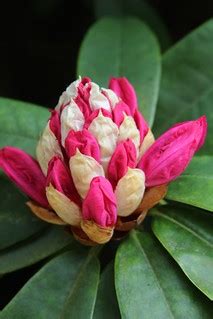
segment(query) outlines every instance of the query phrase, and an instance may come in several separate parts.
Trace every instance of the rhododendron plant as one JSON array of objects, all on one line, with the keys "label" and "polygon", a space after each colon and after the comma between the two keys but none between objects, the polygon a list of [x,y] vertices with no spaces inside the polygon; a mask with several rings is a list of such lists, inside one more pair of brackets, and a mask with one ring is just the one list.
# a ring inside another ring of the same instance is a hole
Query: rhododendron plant
[{"label": "rhododendron plant", "polygon": [[149,209],[165,197],[167,186],[185,170],[194,155],[204,143],[207,129],[207,124],[205,116],[175,125],[155,140],[152,132],[143,116],[139,111],[136,94],[134,88],[126,78],[110,78],[108,89],[101,88],[89,79],[85,77],[74,82],[63,92],[56,107],[51,113],[50,118],[38,142],[35,159],[21,150],[10,146],[6,146],[0,150],[0,166],[8,176],[30,199],[27,204],[36,215],[47,222],[63,225],[68,225],[76,238],[84,244],[93,245],[98,243],[102,244],[113,238],[117,238],[138,224],[142,222]]}]

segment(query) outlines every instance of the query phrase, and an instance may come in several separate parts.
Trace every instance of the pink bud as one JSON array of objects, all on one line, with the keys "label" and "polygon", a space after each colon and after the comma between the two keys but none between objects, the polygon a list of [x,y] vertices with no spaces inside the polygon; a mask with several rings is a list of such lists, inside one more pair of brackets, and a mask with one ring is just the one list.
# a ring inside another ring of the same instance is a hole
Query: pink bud
[{"label": "pink bud", "polygon": [[149,130],[149,127],[142,115],[139,111],[140,110],[136,110],[134,115],[134,119],[137,127],[140,133],[140,143],[142,143]]},{"label": "pink bud", "polygon": [[48,202],[46,198],[45,189],[45,177],[41,170],[40,166],[39,166],[38,162],[29,155],[23,151],[17,148],[8,146],[0,150],[0,166],[8,177],[27,195],[37,203],[46,208],[49,206]]},{"label": "pink bud", "polygon": [[117,183],[126,173],[128,169],[128,167],[131,168],[135,168],[137,163],[137,157],[136,148],[133,142],[129,139],[125,140],[127,141],[123,141],[118,144],[112,156],[108,166],[108,178],[110,181],[114,189],[116,187]]},{"label": "pink bud", "polygon": [[113,192],[112,187],[109,181],[103,177],[99,176],[94,178],[93,179],[90,185],[90,188],[85,199],[83,203],[83,209],[82,213],[83,215],[83,219],[93,221],[97,224],[103,227],[109,227],[115,225],[117,218],[117,212],[116,201],[115,196]]},{"label": "pink bud", "polygon": [[71,130],[68,135],[65,141],[65,147],[68,157],[74,156],[76,153],[77,148],[82,154],[87,155],[92,157],[97,160],[96,161],[100,162],[100,149],[97,141],[93,135],[92,135],[88,130],[84,129],[81,131],[75,131]]},{"label": "pink bud", "polygon": [[52,110],[51,112],[51,116],[49,120],[49,126],[51,130],[52,131],[59,142],[61,141],[61,126],[59,113],[55,110]]},{"label": "pink bud", "polygon": [[97,109],[92,112],[91,115],[87,118],[85,123],[84,126],[85,129],[88,129],[93,120],[97,117],[98,117],[99,113],[102,112],[103,116],[107,117],[112,118],[112,116],[110,112],[103,108],[99,109]]},{"label": "pink bud", "polygon": [[81,81],[78,86],[78,94],[74,101],[78,106],[81,111],[84,115],[85,118],[89,117],[90,113],[91,115],[91,110],[89,106],[89,101],[91,86],[91,82],[90,78],[86,77],[84,77]]},{"label": "pink bud", "polygon": [[124,114],[128,115],[127,116],[131,115],[131,112],[129,107],[125,102],[121,101],[118,103],[117,103],[113,110],[113,118],[114,122],[118,125],[116,126],[120,126],[124,119]]},{"label": "pink bud", "polygon": [[129,107],[131,111],[131,113],[133,116],[137,108],[137,99],[135,91],[133,87],[128,80],[124,77],[120,78],[111,78],[109,82],[109,88],[115,92]]},{"label": "pink bud", "polygon": [[155,142],[148,150],[142,158],[138,165],[138,167],[144,171],[146,176],[146,186],[150,187],[168,183],[178,177],[186,168],[194,154],[203,143],[205,139],[207,127],[206,117],[203,116],[196,120],[184,122],[176,125],[170,129],[157,139]]},{"label": "pink bud", "polygon": [[46,186],[52,185],[56,190],[63,194],[78,205],[81,206],[81,200],[74,185],[71,175],[68,169],[64,163],[61,159],[61,158],[55,156],[52,159],[49,163],[48,168],[47,178],[46,182]]}]

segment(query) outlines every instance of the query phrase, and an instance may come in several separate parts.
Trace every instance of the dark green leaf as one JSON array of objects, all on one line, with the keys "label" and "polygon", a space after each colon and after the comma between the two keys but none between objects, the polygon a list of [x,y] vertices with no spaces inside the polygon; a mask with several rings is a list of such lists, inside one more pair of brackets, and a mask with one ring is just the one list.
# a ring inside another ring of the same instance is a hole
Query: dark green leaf
[{"label": "dark green leaf", "polygon": [[211,305],[208,299],[199,292],[188,280],[173,261],[172,259],[152,235],[144,232],[133,231],[130,236],[119,248],[116,256],[115,271],[116,288],[122,317],[124,319],[140,318],[147,319],[153,318],[158,319],[167,319],[171,318],[182,319],[189,318],[198,319],[211,318]]},{"label": "dark green leaf", "polygon": [[157,135],[168,129],[174,123],[197,118],[206,113],[208,120],[208,136],[205,145],[198,154],[213,154],[213,114],[212,110],[213,92],[213,19],[206,23],[187,36],[176,45],[166,52],[163,57],[162,74],[160,93],[159,105],[157,109],[156,119],[154,127]]},{"label": "dark green leaf", "polygon": [[29,103],[12,100],[4,98],[0,98],[0,148],[7,145],[15,146],[21,148],[30,153],[33,154],[35,153],[35,149],[39,136],[42,131],[49,116],[47,109],[40,107],[34,105]]},{"label": "dark green leaf", "polygon": [[37,262],[53,254],[67,246],[71,244],[75,245],[75,242],[71,235],[72,234],[67,233],[62,226],[49,226],[48,228],[35,236],[30,238],[15,245],[11,247],[1,251],[0,256],[0,274],[8,273],[21,268],[28,266]]},{"label": "dark green leaf", "polygon": [[7,306],[0,316],[3,319],[22,319],[26,318],[37,319],[57,319],[61,318],[83,319],[92,318],[97,291],[99,275],[99,261],[90,253],[88,256],[88,250],[79,249],[75,249],[65,253],[53,259],[48,263],[35,275],[30,280]]},{"label": "dark green leaf", "polygon": [[83,42],[80,52],[78,63],[78,68],[77,73],[82,76],[88,76],[103,87],[107,87],[109,78],[113,76],[116,77],[125,76],[132,82],[137,92],[139,104],[144,115],[150,125],[153,123],[158,95],[161,65],[159,47],[157,41],[152,33],[147,26],[137,19],[131,18],[120,19],[104,18],[96,23],[88,32]]},{"label": "dark green leaf", "polygon": [[8,179],[6,179],[0,172],[0,250],[14,244],[31,236],[45,227],[46,223],[43,222],[36,217],[30,212],[29,208],[25,205],[26,199],[11,183]]},{"label": "dark green leaf", "polygon": [[168,190],[167,197],[168,199],[180,202],[191,205],[208,210],[213,212],[213,160],[213,156],[200,156],[194,158],[185,172],[175,181],[170,184]]},{"label": "dark green leaf", "polygon": [[98,0],[94,0],[95,13],[98,18],[108,15],[113,16],[121,16],[130,15],[135,16],[139,18],[149,25],[150,28],[155,32],[158,37],[163,49],[165,49],[169,46],[171,41],[170,38],[169,33],[161,18],[158,14],[156,10],[148,3],[144,0],[119,0],[115,1],[111,0],[103,1]]},{"label": "dark green leaf", "polygon": [[112,261],[111,263],[107,265],[101,276],[97,297],[94,314],[93,319],[118,319],[120,318],[120,314],[118,306],[117,300],[114,283],[114,265]]},{"label": "dark green leaf", "polygon": [[187,210],[187,208],[176,208],[167,206],[158,211],[156,210],[153,212],[154,216],[152,227],[155,234],[160,241],[176,261],[191,281],[205,294],[211,299],[213,298],[213,223],[211,218],[212,216],[201,211],[199,212],[195,209]]}]

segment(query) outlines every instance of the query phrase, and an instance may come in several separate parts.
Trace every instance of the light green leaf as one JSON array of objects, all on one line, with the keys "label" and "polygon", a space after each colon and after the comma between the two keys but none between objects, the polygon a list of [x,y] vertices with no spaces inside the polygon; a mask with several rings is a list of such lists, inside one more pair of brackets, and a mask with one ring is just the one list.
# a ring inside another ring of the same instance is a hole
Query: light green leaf
[{"label": "light green leaf", "polygon": [[161,18],[156,11],[149,3],[144,0],[119,0],[115,1],[111,0],[103,1],[98,0],[94,0],[95,15],[99,18],[105,16],[121,16],[130,15],[138,17],[148,25],[158,37],[162,47],[162,49],[166,49],[170,44],[171,40],[170,39],[169,33],[164,23]]},{"label": "light green leaf", "polygon": [[48,225],[36,217],[31,212],[27,207],[25,203],[26,199],[12,184],[9,180],[0,173],[0,250],[7,247],[12,245],[29,237],[42,230]]},{"label": "light green leaf", "polygon": [[196,211],[196,209],[178,208],[167,206],[158,211],[156,209],[153,213],[154,217],[152,228],[156,236],[176,261],[191,281],[205,294],[211,299],[213,299],[213,221],[212,216],[201,211]]},{"label": "light green leaf", "polygon": [[153,318],[158,319],[182,319],[189,318],[198,319],[211,318],[211,305],[207,298],[200,293],[188,280],[173,261],[172,259],[157,241],[150,233],[133,231],[129,237],[119,248],[116,256],[115,269],[115,279],[116,289],[122,317],[124,319],[140,318],[147,319]]},{"label": "light green leaf", "polygon": [[180,202],[201,208],[213,212],[213,156],[200,156],[194,158],[185,172],[175,181],[170,184],[168,188],[168,192],[166,198],[172,200]]},{"label": "light green leaf", "polygon": [[120,318],[120,314],[118,305],[117,300],[114,283],[114,265],[112,261],[111,263],[107,265],[107,266],[101,275],[100,283],[99,285],[97,297],[94,314],[93,319],[118,319]]},{"label": "light green leaf", "polygon": [[83,319],[92,318],[97,291],[99,275],[99,263],[96,257],[91,253],[88,254],[88,250],[80,249],[75,249],[62,254],[48,262],[44,267],[33,276],[1,313],[0,318],[9,319],[22,319],[26,318],[37,319],[48,319],[46,318],[57,319],[61,318]]},{"label": "light green leaf", "polygon": [[22,149],[31,154],[35,154],[35,150],[36,144],[41,133],[49,116],[49,113],[47,109],[34,105],[30,103],[13,100],[4,98],[0,98],[0,148],[9,145],[18,147]]},{"label": "light green leaf", "polygon": [[50,226],[46,229],[32,237],[0,252],[0,274],[8,273],[13,271],[33,264],[49,256],[50,256],[71,244],[74,245],[76,244],[73,238],[70,233],[66,232],[62,226]]},{"label": "light green leaf", "polygon": [[153,123],[158,95],[161,66],[161,61],[158,43],[155,37],[147,26],[139,20],[132,18],[114,19],[116,18],[104,18],[93,25],[87,34],[82,44],[79,56],[77,74],[83,76],[88,76],[103,87],[107,87],[108,83],[110,77],[127,77],[134,86],[136,90],[140,107],[145,117],[150,125]]},{"label": "light green leaf", "polygon": [[213,20],[211,20],[194,31],[187,36],[164,54],[162,62],[162,78],[161,82],[159,104],[157,109],[156,120],[154,126],[154,132],[158,135],[169,128],[174,123],[197,118],[206,113],[208,120],[208,136],[204,147],[199,152],[199,154],[213,154],[213,114],[212,110],[213,96]]}]

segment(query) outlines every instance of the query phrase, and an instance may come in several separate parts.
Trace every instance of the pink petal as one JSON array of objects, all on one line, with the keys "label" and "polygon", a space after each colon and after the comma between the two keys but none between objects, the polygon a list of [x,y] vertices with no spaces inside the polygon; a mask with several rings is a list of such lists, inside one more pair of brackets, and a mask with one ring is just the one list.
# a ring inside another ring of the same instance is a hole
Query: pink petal
[{"label": "pink petal", "polygon": [[125,102],[121,101],[118,103],[117,103],[112,112],[113,112],[113,120],[115,124],[116,122],[117,126],[120,126],[124,119],[124,113],[129,116],[130,114],[131,116],[131,111],[129,107]]},{"label": "pink petal", "polygon": [[84,77],[81,81],[78,87],[78,94],[76,98],[74,100],[83,114],[84,114],[85,118],[89,117],[91,113],[91,110],[89,105],[89,101],[91,86],[91,82],[90,78],[86,77]]},{"label": "pink petal", "polygon": [[88,130],[84,129],[81,131],[76,131],[72,130],[69,132],[67,137],[65,141],[65,147],[68,157],[74,156],[76,153],[76,151],[78,148],[80,152],[85,155],[91,156],[99,162],[100,160],[100,149],[97,141],[93,135],[88,131]]},{"label": "pink petal", "polygon": [[115,188],[117,184],[117,183],[126,173],[128,169],[128,167],[131,168],[136,168],[137,158],[136,148],[133,142],[129,139],[128,140],[120,142],[117,146],[112,156],[108,166],[108,178],[113,186],[113,188]]},{"label": "pink petal", "polygon": [[101,108],[102,109],[97,109],[93,111],[89,117],[87,118],[85,123],[84,126],[85,129],[88,129],[93,120],[98,116],[100,111],[101,111],[104,116],[107,117],[112,118],[112,116],[110,112],[105,109]]},{"label": "pink petal", "polygon": [[146,176],[146,186],[150,187],[168,183],[178,177],[186,168],[195,153],[200,147],[205,140],[207,123],[206,125],[206,117],[204,116],[196,120],[184,122],[176,125],[170,129],[157,139],[155,142],[148,150],[142,158],[138,165],[138,167],[144,171]]},{"label": "pink petal", "polygon": [[110,183],[106,178],[100,176],[93,179],[90,185],[90,188],[85,199],[83,203],[83,209],[82,213],[83,215],[83,219],[87,220],[91,220],[100,226],[107,227],[115,225],[117,218],[116,198],[113,192],[112,187]]},{"label": "pink petal", "polygon": [[28,196],[37,203],[46,208],[49,206],[48,202],[46,198],[45,187],[45,182],[46,182],[44,174],[42,172],[38,162],[29,155],[23,151],[17,148],[8,146],[0,150],[0,166],[8,177]]},{"label": "pink petal", "polygon": [[140,133],[140,143],[142,143],[149,130],[149,127],[147,123],[140,112],[138,111],[140,110],[136,110],[134,115],[134,119],[137,127]]},{"label": "pink petal", "polygon": [[61,129],[60,118],[59,114],[56,110],[52,110],[51,112],[51,116],[49,122],[49,126],[51,130],[54,134],[58,141],[61,141]]},{"label": "pink petal", "polygon": [[120,78],[111,78],[109,84],[109,88],[115,92],[130,108],[131,112],[131,113],[133,116],[137,108],[137,97],[135,91],[133,87],[128,80],[124,77]]},{"label": "pink petal", "polygon": [[81,206],[81,201],[73,182],[71,175],[68,168],[66,166],[62,160],[58,157],[54,157],[49,163],[47,177],[46,186],[49,186],[50,184],[57,190],[66,196],[78,205]]}]

